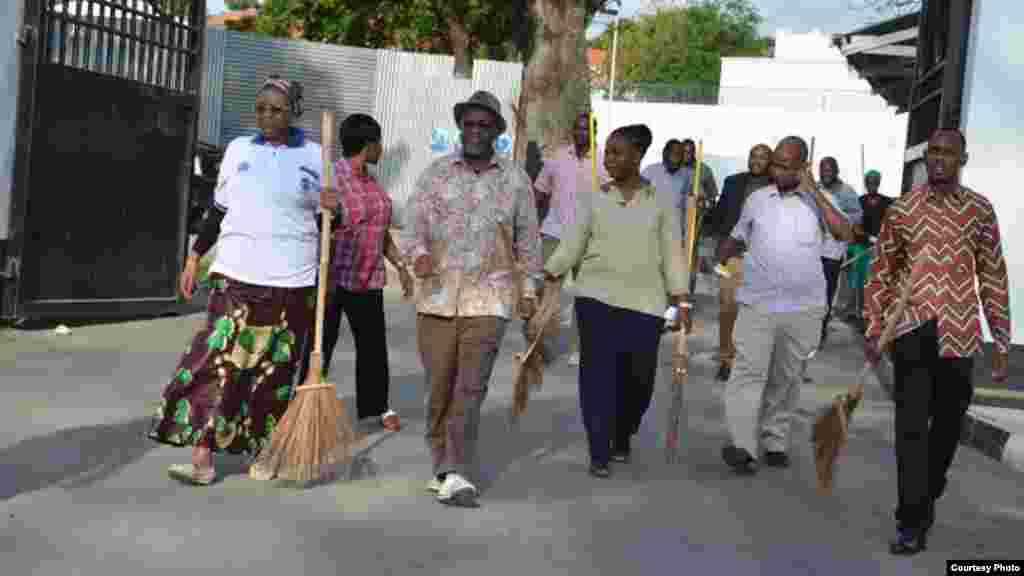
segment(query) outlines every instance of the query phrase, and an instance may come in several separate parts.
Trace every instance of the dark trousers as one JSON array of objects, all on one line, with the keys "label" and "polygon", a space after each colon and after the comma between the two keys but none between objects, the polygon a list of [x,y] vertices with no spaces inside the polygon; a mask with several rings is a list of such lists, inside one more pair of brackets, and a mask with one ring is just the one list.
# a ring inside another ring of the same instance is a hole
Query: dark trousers
[{"label": "dark trousers", "polygon": [[[359,419],[381,416],[388,408],[388,391],[390,383],[388,354],[386,340],[386,324],[383,306],[383,290],[371,290],[364,292],[352,292],[336,287],[328,292],[325,310],[325,319],[323,335],[323,365],[325,370],[329,368],[339,337],[342,313],[347,318],[353,337],[356,354],[356,397],[357,415]],[[309,337],[305,351],[300,382],[305,379],[308,370],[313,338]]]},{"label": "dark trousers", "polygon": [[597,300],[589,298],[577,298],[575,302],[580,339],[579,393],[581,410],[588,440],[591,462],[595,465],[607,465],[611,456],[611,443],[626,443],[637,431],[652,399],[658,359],[659,341],[664,320],[660,317],[609,306]]},{"label": "dark trousers", "polygon": [[822,327],[822,336],[826,334],[826,329],[831,317],[833,300],[838,286],[838,280],[841,270],[842,261],[828,258],[821,258],[826,282],[826,313],[823,320]]},{"label": "dark trousers", "polygon": [[930,527],[932,506],[944,491],[947,482],[946,475],[954,457],[961,433],[963,419],[973,396],[972,358],[939,358],[938,352],[937,323],[932,321],[896,340],[893,345],[896,452],[898,463],[898,522],[908,530],[926,530]]}]

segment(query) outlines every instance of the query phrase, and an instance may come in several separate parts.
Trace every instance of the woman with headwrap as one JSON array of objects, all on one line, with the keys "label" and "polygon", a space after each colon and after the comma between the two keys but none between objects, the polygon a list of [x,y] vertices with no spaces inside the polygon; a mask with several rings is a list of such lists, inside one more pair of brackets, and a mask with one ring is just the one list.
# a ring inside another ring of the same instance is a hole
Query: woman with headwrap
[{"label": "woman with headwrap", "polygon": [[[321,184],[321,147],[291,123],[301,115],[302,86],[272,75],[256,96],[255,109],[259,134],[234,139],[226,148],[213,201],[180,278],[180,291],[191,299],[200,258],[216,243],[218,247],[211,271],[207,321],[190,343],[165,388],[149,436],[160,443],[193,447],[192,463],[170,467],[171,477],[190,484],[208,485],[216,479],[212,453],[219,452],[257,454],[267,442],[293,395],[294,377],[302,358],[301,347],[312,324],[318,267],[318,210],[335,210],[337,191]],[[255,477],[264,476],[254,469],[249,472]]]},{"label": "woman with headwrap", "polygon": [[581,348],[579,383],[580,403],[590,451],[590,474],[601,479],[610,476],[609,461],[629,462],[631,438],[636,434],[652,398],[665,310],[668,305],[679,305],[687,292],[687,269],[679,250],[682,243],[678,211],[639,172],[640,163],[652,141],[652,133],[646,125],[631,125],[615,129],[606,142],[604,166],[613,181],[602,186],[600,193],[577,195],[577,219],[546,263],[545,274],[549,283],[557,283],[570,270],[578,265],[576,306]]}]

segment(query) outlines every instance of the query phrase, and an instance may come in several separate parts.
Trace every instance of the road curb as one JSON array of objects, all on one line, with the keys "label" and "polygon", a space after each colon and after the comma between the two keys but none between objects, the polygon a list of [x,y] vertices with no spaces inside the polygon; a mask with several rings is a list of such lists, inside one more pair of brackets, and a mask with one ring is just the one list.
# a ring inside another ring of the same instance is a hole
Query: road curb
[{"label": "road curb", "polygon": [[1024,434],[1012,434],[989,418],[977,414],[973,414],[969,411],[965,416],[960,440],[961,444],[975,449],[991,459],[1001,462],[1018,471],[1024,472]]},{"label": "road curb", "polygon": [[1009,390],[985,388],[976,388],[974,395],[972,399],[972,404],[976,405],[1024,410],[1024,392],[1013,390]]}]

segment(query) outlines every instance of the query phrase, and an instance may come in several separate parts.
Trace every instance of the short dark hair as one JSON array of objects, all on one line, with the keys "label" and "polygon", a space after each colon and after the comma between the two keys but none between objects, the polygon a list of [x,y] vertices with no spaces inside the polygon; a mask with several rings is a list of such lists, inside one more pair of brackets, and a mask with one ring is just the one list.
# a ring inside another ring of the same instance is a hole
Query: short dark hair
[{"label": "short dark hair", "polygon": [[340,127],[340,137],[343,156],[347,158],[353,157],[361,153],[369,145],[380,142],[382,138],[382,129],[378,122],[369,115],[356,113],[345,118]]},{"label": "short dark hair", "polygon": [[682,145],[690,145],[696,147],[696,144],[694,140],[690,138],[687,138],[682,141]]},{"label": "short dark hair", "polygon": [[799,149],[801,162],[807,162],[809,154],[809,149],[806,141],[798,136],[792,135],[784,138],[779,142],[778,147],[790,145],[796,145]]},{"label": "short dark hair", "polygon": [[653,135],[649,127],[644,124],[632,124],[615,129],[611,135],[623,137],[629,143],[639,149],[642,155],[646,153],[653,140]]},{"label": "short dark hair", "polygon": [[663,149],[663,152],[669,152],[673,146],[677,145],[682,146],[684,142],[674,138],[667,141]]}]

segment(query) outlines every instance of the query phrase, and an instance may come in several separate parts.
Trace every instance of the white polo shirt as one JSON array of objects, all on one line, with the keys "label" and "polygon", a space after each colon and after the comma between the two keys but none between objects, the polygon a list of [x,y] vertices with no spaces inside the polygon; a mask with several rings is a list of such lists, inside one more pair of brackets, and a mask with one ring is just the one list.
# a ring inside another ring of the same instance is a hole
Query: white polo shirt
[{"label": "white polo shirt", "polygon": [[254,285],[288,288],[315,286],[318,269],[319,238],[316,223],[322,167],[321,148],[318,143],[306,140],[301,129],[291,128],[288,146],[273,146],[266,143],[260,135],[235,138],[228,146],[221,164],[214,202],[226,212],[218,239],[216,257],[211,271]]}]

